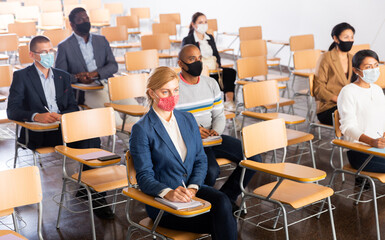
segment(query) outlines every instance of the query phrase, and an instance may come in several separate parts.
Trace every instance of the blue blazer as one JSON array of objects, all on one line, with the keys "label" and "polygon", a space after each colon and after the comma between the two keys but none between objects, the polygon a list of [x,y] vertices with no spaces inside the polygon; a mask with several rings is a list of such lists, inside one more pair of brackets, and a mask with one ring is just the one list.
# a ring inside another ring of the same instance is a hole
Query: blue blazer
[{"label": "blue blazer", "polygon": [[[191,113],[174,110],[174,114],[187,149],[187,153],[184,163],[182,160],[161,121],[152,108],[151,108],[147,114],[133,126],[130,138],[130,151],[132,155],[136,172],[136,177],[141,190],[145,193],[156,197],[163,189],[168,188],[174,189],[182,185],[182,179],[187,185],[192,184],[202,185],[206,176],[207,170],[207,158],[202,146],[202,142],[197,122]],[[155,209],[147,206],[147,211],[150,217],[154,219],[159,211]]]},{"label": "blue blazer", "polygon": [[[82,72],[88,72],[88,70],[77,40],[73,33],[72,35],[61,42],[58,46],[58,50],[56,59],[55,63],[55,67],[63,70],[71,74],[76,74]],[[100,76],[100,79],[106,79],[113,76],[118,70],[118,65],[113,54],[108,42],[104,36],[92,34],[92,43],[95,61],[96,62],[97,70]],[[72,76],[72,82],[78,81]]]},{"label": "blue blazer", "polygon": [[[7,113],[9,119],[19,121],[32,121],[32,115],[35,113],[44,113],[48,111],[43,107],[48,105],[41,82],[40,78],[34,64],[33,64],[25,68],[14,72],[8,100]],[[79,110],[71,87],[70,78],[69,74],[59,69],[51,68],[53,72],[56,96],[56,102],[60,112],[62,114]],[[30,131],[30,139],[32,140],[37,144],[43,141],[39,133]],[[19,136],[24,137],[24,128]]]}]

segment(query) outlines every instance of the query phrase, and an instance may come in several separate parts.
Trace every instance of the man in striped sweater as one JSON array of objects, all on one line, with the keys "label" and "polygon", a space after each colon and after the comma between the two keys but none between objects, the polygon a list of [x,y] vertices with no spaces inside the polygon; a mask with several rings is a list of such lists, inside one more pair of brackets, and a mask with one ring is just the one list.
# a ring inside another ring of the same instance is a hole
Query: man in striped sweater
[{"label": "man in striped sweater", "polygon": [[[215,158],[226,158],[237,164],[243,159],[241,141],[233,137],[222,134],[225,128],[225,118],[221,92],[217,82],[212,78],[205,76],[200,76],[202,69],[202,57],[199,49],[194,45],[185,45],[182,49],[179,54],[178,64],[181,68],[179,87],[179,100],[176,109],[183,111],[187,111],[193,114],[199,126],[202,140],[210,136],[221,135],[223,144],[210,147],[205,147],[205,152],[208,159],[208,170],[205,183],[210,186],[214,185],[220,171]],[[235,203],[241,191],[239,183],[241,172],[241,168],[237,167],[225,183],[220,190],[226,194],[230,199],[233,205],[233,211],[239,208]],[[254,173],[253,171],[247,170],[245,175],[244,186],[246,186],[251,179]],[[261,157],[257,155],[248,159],[261,162]]]}]

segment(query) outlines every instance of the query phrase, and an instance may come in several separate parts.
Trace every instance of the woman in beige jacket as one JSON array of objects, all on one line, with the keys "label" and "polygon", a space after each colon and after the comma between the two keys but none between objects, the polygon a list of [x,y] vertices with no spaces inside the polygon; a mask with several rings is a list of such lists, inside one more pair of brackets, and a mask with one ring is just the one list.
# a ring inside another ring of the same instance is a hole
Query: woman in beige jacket
[{"label": "woman in beige jacket", "polygon": [[329,48],[329,51],[323,54],[320,58],[317,65],[314,82],[314,95],[317,101],[317,117],[322,124],[333,125],[332,120],[332,114],[337,108],[337,100],[340,90],[346,85],[350,83],[352,75],[352,55],[348,53],[353,45],[355,29],[349,23],[340,23],[334,27],[331,34],[334,41]]}]

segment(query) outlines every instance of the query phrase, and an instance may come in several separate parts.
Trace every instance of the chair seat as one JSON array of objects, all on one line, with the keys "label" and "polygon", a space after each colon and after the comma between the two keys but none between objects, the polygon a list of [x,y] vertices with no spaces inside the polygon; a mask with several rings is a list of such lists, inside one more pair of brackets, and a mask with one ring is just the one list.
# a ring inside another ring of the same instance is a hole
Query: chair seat
[{"label": "chair seat", "polygon": [[285,77],[281,75],[275,74],[269,74],[265,76],[255,76],[254,79],[257,80],[261,81],[268,80],[275,80],[279,82],[285,81],[289,81],[290,78],[289,77]]},{"label": "chair seat", "polygon": [[236,117],[235,113],[226,111],[224,112],[226,120],[228,119],[232,119]]},{"label": "chair seat", "polygon": [[170,42],[173,43],[178,44],[182,43],[182,40],[172,39],[170,39]]},{"label": "chair seat", "polygon": [[170,53],[172,54],[168,53],[158,53],[158,57],[163,59],[174,58],[178,57],[177,53]]},{"label": "chair seat", "polygon": [[300,143],[309,141],[313,139],[314,137],[315,136],[309,133],[295,130],[286,128],[288,129],[286,129],[288,144],[288,146]]},{"label": "chair seat", "polygon": [[43,147],[41,148],[37,148],[35,151],[40,154],[44,154],[53,153],[55,152],[55,148],[53,147]]},{"label": "chair seat", "polygon": [[[170,229],[165,228],[158,226],[156,230],[156,232],[169,238],[175,240],[190,240],[199,239],[203,237],[207,236],[207,234],[202,234],[187,232]],[[140,225],[146,228],[151,230],[153,225],[153,220],[148,217],[139,222]]]},{"label": "chair seat", "polygon": [[97,27],[95,28],[102,27],[106,27],[110,26],[110,23],[108,22],[92,22],[91,25],[93,27]]},{"label": "chair seat", "polygon": [[[279,105],[280,107],[294,105],[295,103],[295,101],[291,99],[285,98],[280,98],[279,101]],[[263,106],[267,109],[272,109],[276,108],[276,104],[271,104],[269,105],[268,105]]]},{"label": "chair seat", "polygon": [[115,57],[116,62],[119,64],[125,64],[125,58],[122,56],[118,56],[120,57]]},{"label": "chair seat", "polygon": [[[92,169],[91,170],[83,171],[81,175],[81,182],[92,188],[98,192],[102,192],[110,190],[122,188],[128,186],[127,173],[126,167],[123,165],[113,165],[108,167]],[[72,179],[78,180],[78,173],[72,175]]]},{"label": "chair seat", "polygon": [[[382,183],[385,183],[385,173],[377,173],[373,172],[361,171],[360,174],[362,175],[366,175],[370,177],[378,180]],[[355,169],[349,164],[345,164],[347,165],[344,165],[343,169],[352,172],[357,172],[357,169]]]},{"label": "chair seat", "polygon": [[304,69],[302,70],[294,70],[293,73],[295,75],[304,77],[308,77],[313,74],[315,73],[315,69]]},{"label": "chair seat", "polygon": [[6,110],[0,110],[0,124],[5,123],[7,123],[12,122],[8,119],[7,115]]},{"label": "chair seat", "polygon": [[0,60],[8,60],[9,58],[9,56],[4,54],[0,54]]},{"label": "chair seat", "polygon": [[228,51],[234,51],[234,49],[230,48],[221,48],[217,49],[219,53],[224,53]]},{"label": "chair seat", "polygon": [[135,116],[142,116],[146,113],[148,112],[148,108],[141,105],[123,105],[111,103],[105,103],[104,105],[107,107],[112,107],[116,111],[130,115]]},{"label": "chair seat", "polygon": [[0,211],[0,217],[2,217],[10,215],[14,212],[14,209],[12,208],[8,209],[7,209]]},{"label": "chair seat", "polygon": [[[271,197],[271,199],[276,200],[289,205],[296,209],[303,207],[320,200],[333,195],[334,191],[331,188],[316,184],[312,183],[301,183],[288,180],[285,179],[277,189]],[[255,189],[252,193],[266,197],[267,197],[276,184],[278,182],[273,182]]]},{"label": "chair seat", "polygon": [[216,158],[216,160],[219,166],[228,165],[226,164],[230,164],[233,162],[225,158]]},{"label": "chair seat", "polygon": [[0,237],[4,236],[9,235],[13,236],[15,238],[10,238],[8,239],[13,239],[17,238],[16,239],[28,240],[27,238],[23,236],[16,232],[9,230],[0,230]]},{"label": "chair seat", "polygon": [[[257,82],[254,80],[237,80],[235,83],[235,84],[244,85],[251,83]],[[278,83],[278,88],[281,89],[285,89],[286,87],[286,85],[281,83]]]},{"label": "chair seat", "polygon": [[7,96],[1,95],[0,96],[0,102],[4,102],[7,98]]},{"label": "chair seat", "polygon": [[123,49],[126,48],[140,48],[141,46],[140,42],[134,42],[130,43],[114,43],[110,44],[110,47],[113,48]]},{"label": "chair seat", "polygon": [[286,124],[297,124],[305,122],[306,119],[300,116],[293,115],[282,113],[276,113],[278,112],[270,113],[261,113],[249,111],[243,111],[242,114],[249,117],[265,120],[271,120],[279,118],[283,118],[284,119]]}]

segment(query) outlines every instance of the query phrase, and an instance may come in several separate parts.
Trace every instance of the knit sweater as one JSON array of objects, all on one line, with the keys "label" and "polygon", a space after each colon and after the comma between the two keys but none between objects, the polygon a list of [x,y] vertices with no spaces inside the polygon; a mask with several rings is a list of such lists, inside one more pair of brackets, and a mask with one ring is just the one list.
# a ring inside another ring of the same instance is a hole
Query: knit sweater
[{"label": "knit sweater", "polygon": [[179,100],[176,109],[181,111],[185,111],[189,112],[193,114],[199,126],[202,126],[207,129],[211,129],[215,130],[218,134],[222,134],[225,128],[225,118],[221,92],[217,82],[212,78],[205,76],[200,76],[200,79],[197,84],[190,84],[184,81],[180,74],[181,79],[179,82]]},{"label": "knit sweater", "polygon": [[363,88],[353,83],[351,83],[343,87],[338,97],[337,105],[340,116],[340,121],[341,125],[340,128],[345,140],[353,142],[358,142],[359,138],[363,134],[375,139],[383,135],[385,131],[385,97],[381,88],[375,84],[370,84],[370,88]]}]

